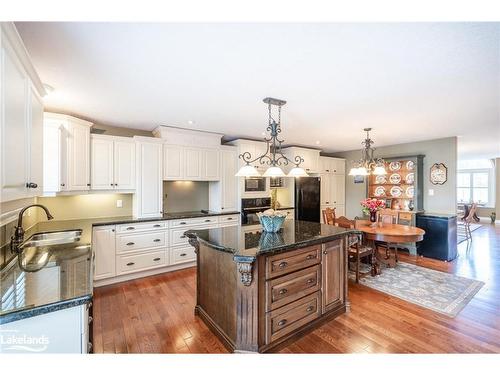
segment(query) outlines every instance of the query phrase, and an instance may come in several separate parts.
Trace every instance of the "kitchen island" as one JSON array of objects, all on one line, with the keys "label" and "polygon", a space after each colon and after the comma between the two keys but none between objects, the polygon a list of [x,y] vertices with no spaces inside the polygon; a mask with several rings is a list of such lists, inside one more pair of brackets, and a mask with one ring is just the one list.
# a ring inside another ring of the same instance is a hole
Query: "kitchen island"
[{"label": "kitchen island", "polygon": [[197,298],[195,312],[221,340],[228,349],[235,352],[265,352],[282,345],[314,327],[345,312],[348,308],[347,297],[347,261],[346,244],[347,236],[352,230],[317,223],[291,220],[286,222],[278,233],[267,233],[258,225],[187,231],[186,234],[197,255]]}]

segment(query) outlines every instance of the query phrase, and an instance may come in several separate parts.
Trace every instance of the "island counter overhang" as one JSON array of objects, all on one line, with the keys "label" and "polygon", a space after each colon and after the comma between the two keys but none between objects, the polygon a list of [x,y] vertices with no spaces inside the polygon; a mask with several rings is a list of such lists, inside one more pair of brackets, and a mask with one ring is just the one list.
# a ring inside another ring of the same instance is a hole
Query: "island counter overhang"
[{"label": "island counter overhang", "polygon": [[327,320],[342,314],[348,309],[347,296],[347,236],[357,231],[316,223],[292,220],[286,222],[278,233],[266,233],[257,225],[186,231],[190,243],[195,249],[197,257],[197,284],[195,312],[220,339],[229,350],[236,352],[265,352],[282,345]]}]

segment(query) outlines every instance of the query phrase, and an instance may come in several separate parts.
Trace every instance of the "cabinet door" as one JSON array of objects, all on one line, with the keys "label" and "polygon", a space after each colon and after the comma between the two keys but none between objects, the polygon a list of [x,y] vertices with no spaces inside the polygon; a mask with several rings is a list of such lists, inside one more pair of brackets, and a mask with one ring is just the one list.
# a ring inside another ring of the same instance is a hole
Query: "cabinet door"
[{"label": "cabinet door", "polygon": [[236,211],[238,206],[238,179],[235,175],[238,169],[237,154],[235,151],[223,150],[221,153],[221,183],[222,187],[221,192],[221,211]]},{"label": "cabinet door", "polygon": [[332,175],[331,178],[332,183],[331,184],[331,197],[333,201],[331,204],[344,204],[345,202],[345,176],[343,175]]},{"label": "cabinet door", "polygon": [[43,115],[44,117],[43,108],[43,103],[41,97],[36,93],[34,88],[30,86],[30,116],[29,120],[30,128],[30,155],[29,182],[37,185],[37,188],[28,188],[28,194],[33,197],[41,194],[43,190]]},{"label": "cabinet door", "polygon": [[92,137],[91,142],[91,179],[92,189],[99,190],[110,190],[114,189],[113,174],[113,142],[112,138],[96,138]]},{"label": "cabinet door", "polygon": [[135,162],[135,144],[133,140],[128,141],[124,140],[114,140],[114,179],[115,189],[119,189],[126,190],[135,189],[135,171],[136,167]]},{"label": "cabinet door", "polygon": [[137,180],[135,199],[135,215],[142,218],[153,217],[158,217],[162,215],[162,208],[163,204],[162,197],[162,189],[163,185],[162,176],[162,161],[163,149],[161,143],[145,142],[136,142],[136,166]]},{"label": "cabinet door", "polygon": [[90,151],[90,130],[89,126],[83,125],[77,123],[69,122],[67,128],[68,132],[67,163],[67,190],[74,191],[88,190],[90,186],[90,159],[89,155]]},{"label": "cabinet door", "polygon": [[92,239],[92,248],[95,255],[94,265],[95,264],[94,280],[98,280],[116,276],[115,261],[116,263],[115,244],[115,227],[113,226],[94,227]]},{"label": "cabinet door", "polygon": [[201,149],[195,148],[184,148],[185,168],[185,179],[190,180],[199,180],[202,178],[201,157],[202,153]]},{"label": "cabinet door", "polygon": [[342,241],[340,240],[336,240],[323,244],[322,259],[322,309],[323,313],[333,309],[341,305],[344,301],[344,290],[345,280],[344,259]]},{"label": "cabinet door", "polygon": [[25,197],[27,193],[26,184],[28,180],[28,141],[29,143],[27,120],[27,78],[21,65],[14,51],[6,39],[2,38],[1,58],[1,81],[0,81],[3,118],[1,122],[0,142],[1,176],[1,192],[0,197],[1,201],[13,200]]},{"label": "cabinet door", "polygon": [[203,151],[202,162],[203,164],[202,177],[203,180],[212,181],[216,181],[220,179],[219,170],[219,155],[220,151],[216,149],[207,149]]},{"label": "cabinet door", "polygon": [[321,174],[320,176],[321,180],[320,187],[320,199],[321,205],[329,205],[332,203],[331,200],[331,175],[329,174]]},{"label": "cabinet door", "polygon": [[331,173],[332,171],[332,159],[328,157],[321,157],[320,155],[319,160],[319,173]]},{"label": "cabinet door", "polygon": [[184,177],[183,152],[183,148],[181,146],[167,145],[163,145],[163,158],[164,156],[163,165],[163,180],[182,180]]},{"label": "cabinet door", "polygon": [[333,164],[332,167],[333,167],[332,172],[338,174],[345,174],[345,160],[341,159],[332,159]]},{"label": "cabinet door", "polygon": [[44,124],[43,135],[43,190],[46,192],[58,192],[63,189],[62,173],[63,167],[62,169],[61,160],[62,134],[63,124],[48,122]]},{"label": "cabinet door", "polygon": [[[252,159],[261,156],[267,152],[267,144],[263,142],[261,142],[254,145],[253,150]],[[261,174],[265,172],[265,171],[269,166],[266,164],[261,164],[259,160],[258,160],[252,164],[255,166],[255,167]]]}]

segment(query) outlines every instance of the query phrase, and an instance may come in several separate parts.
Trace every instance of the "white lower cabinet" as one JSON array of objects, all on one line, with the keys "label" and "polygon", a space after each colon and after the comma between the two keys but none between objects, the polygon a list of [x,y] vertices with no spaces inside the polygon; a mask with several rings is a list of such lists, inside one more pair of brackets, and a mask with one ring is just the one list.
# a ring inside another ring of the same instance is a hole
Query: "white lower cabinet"
[{"label": "white lower cabinet", "polygon": [[183,264],[190,267],[196,259],[194,249],[189,243],[184,233],[191,229],[204,229],[233,226],[238,226],[240,214],[181,219],[127,223],[105,226],[98,226],[93,229],[92,245],[95,256],[94,267],[94,279],[99,285],[103,285],[143,276],[146,271],[154,273],[169,271],[169,266],[178,266],[172,268],[177,269]]},{"label": "white lower cabinet", "polygon": [[[10,323],[2,324],[2,339],[0,343],[0,353],[74,353],[88,353],[91,349],[91,344],[89,341],[90,322],[89,313],[89,303],[77,306],[63,309],[29,318],[18,320]],[[27,338],[34,340],[24,345],[18,345],[19,341]]]}]

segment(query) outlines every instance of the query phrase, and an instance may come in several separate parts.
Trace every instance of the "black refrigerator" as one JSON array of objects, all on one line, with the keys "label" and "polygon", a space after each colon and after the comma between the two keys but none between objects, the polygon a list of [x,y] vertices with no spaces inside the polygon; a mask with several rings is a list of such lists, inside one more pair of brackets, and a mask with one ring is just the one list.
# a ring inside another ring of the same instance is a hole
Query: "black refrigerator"
[{"label": "black refrigerator", "polygon": [[320,177],[301,177],[295,179],[295,219],[299,220],[315,222],[320,222]]}]

